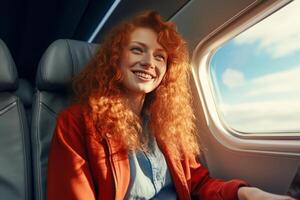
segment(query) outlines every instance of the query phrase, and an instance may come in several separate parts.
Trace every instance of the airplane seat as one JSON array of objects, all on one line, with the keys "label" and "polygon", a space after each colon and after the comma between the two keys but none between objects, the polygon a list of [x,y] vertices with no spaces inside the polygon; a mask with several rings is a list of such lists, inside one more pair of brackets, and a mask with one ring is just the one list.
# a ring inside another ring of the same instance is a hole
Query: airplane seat
[{"label": "airplane seat", "polygon": [[22,101],[25,108],[26,115],[28,123],[28,127],[30,128],[31,127],[32,111],[32,104],[33,100],[34,88],[30,82],[25,79],[20,78],[19,81],[18,87],[15,93],[21,100]]},{"label": "airplane seat", "polygon": [[32,200],[32,177],[31,166],[30,143],[30,138],[26,115],[23,103],[19,97],[14,93],[18,88],[18,78],[16,66],[8,49],[4,42],[0,38],[0,195],[1,199],[10,200]]},{"label": "airplane seat", "polygon": [[56,118],[57,114],[70,104],[71,100],[70,85],[70,81],[71,77],[79,72],[87,63],[96,52],[98,45],[79,41],[65,39],[61,39],[54,42],[50,45],[43,55],[39,63],[36,79],[36,90],[34,96],[31,133],[33,165],[34,181],[34,190],[35,200],[42,200],[46,199],[46,179],[47,175],[48,153],[49,147],[56,123]]}]

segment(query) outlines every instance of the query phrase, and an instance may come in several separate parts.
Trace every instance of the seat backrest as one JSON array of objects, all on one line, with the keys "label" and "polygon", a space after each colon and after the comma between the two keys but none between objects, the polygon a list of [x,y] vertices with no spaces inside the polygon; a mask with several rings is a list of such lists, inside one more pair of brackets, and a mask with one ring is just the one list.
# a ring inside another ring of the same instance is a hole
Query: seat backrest
[{"label": "seat backrest", "polygon": [[67,106],[69,105],[70,101],[69,85],[71,77],[78,73],[88,62],[96,52],[98,45],[72,40],[58,40],[50,45],[42,57],[38,67],[36,86],[37,88],[34,98],[33,109],[31,133],[32,133],[32,151],[34,175],[34,182],[35,200],[44,200],[46,195],[46,181],[47,175],[48,153],[49,147],[55,127],[57,114]]},{"label": "seat backrest", "polygon": [[0,198],[7,200],[31,200],[32,198],[31,164],[30,149],[30,137],[27,124],[26,115],[22,101],[15,93],[18,88],[18,77],[16,67],[8,49],[2,40],[0,40]]},{"label": "seat backrest", "polygon": [[18,83],[18,87],[16,91],[13,93],[16,95],[20,98],[24,106],[28,123],[28,125],[29,131],[30,131],[32,115],[32,105],[34,90],[34,88],[30,82],[25,79],[23,79],[19,78]]}]

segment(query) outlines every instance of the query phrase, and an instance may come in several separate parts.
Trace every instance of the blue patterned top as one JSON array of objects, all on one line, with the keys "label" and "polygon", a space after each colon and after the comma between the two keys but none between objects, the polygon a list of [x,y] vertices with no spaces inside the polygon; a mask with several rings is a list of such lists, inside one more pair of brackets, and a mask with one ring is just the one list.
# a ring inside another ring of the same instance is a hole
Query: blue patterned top
[{"label": "blue patterned top", "polygon": [[125,199],[129,200],[133,200],[156,199],[160,200],[164,199],[173,200],[177,199],[177,194],[167,165],[164,156],[160,150],[154,137],[149,134],[148,127],[147,128],[147,121],[144,130],[144,134],[148,135],[149,145],[149,151],[145,152],[143,151],[133,152],[129,154],[130,170],[130,184]]}]

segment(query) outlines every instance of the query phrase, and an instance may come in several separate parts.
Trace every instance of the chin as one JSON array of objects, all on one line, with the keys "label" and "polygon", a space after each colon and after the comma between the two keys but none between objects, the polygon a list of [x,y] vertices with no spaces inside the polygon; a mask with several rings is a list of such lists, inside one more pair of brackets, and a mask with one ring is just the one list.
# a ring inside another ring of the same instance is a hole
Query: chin
[{"label": "chin", "polygon": [[145,94],[151,92],[156,88],[152,86],[153,87],[149,87],[149,85],[132,85],[131,90],[138,93],[143,93]]},{"label": "chin", "polygon": [[136,91],[139,93],[146,94],[152,92],[154,90],[145,89],[140,90]]},{"label": "chin", "polygon": [[128,91],[132,91],[134,93],[142,94],[146,94],[151,92],[155,90],[156,87],[143,84],[128,84],[126,85],[125,83],[124,87],[125,85],[125,89],[126,87]]}]

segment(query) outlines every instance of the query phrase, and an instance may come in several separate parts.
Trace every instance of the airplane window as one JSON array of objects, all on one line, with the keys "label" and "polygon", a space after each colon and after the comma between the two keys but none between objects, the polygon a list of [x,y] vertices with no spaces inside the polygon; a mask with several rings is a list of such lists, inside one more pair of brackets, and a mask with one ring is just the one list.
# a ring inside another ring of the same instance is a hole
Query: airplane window
[{"label": "airplane window", "polygon": [[219,48],[211,58],[210,63],[210,73],[212,81],[219,114],[225,123],[232,128],[238,131],[246,133],[261,132],[299,132],[300,128],[300,27],[298,22],[300,18],[300,1],[294,1],[250,28],[229,41]]}]

